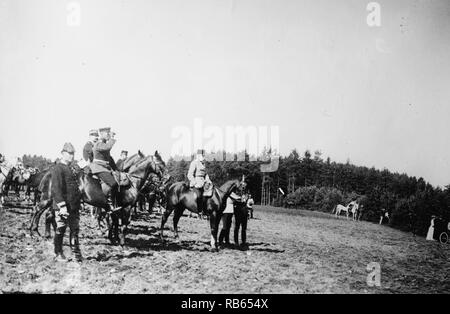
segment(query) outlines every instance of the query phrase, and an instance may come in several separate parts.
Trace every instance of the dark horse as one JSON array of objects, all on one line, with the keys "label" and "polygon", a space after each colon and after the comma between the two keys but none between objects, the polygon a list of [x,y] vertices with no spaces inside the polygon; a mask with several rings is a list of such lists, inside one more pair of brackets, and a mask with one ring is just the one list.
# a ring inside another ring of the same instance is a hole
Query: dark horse
[{"label": "dark horse", "polygon": [[40,198],[40,192],[38,188],[40,184],[40,183],[47,173],[49,172],[50,168],[40,171],[38,170],[32,173],[31,174],[29,178],[25,183],[26,187],[26,196],[29,200],[31,197],[31,191],[33,191],[33,205],[36,205],[38,201]]},{"label": "dark horse", "polygon": [[[159,177],[164,178],[168,178],[166,166],[158,152],[155,152],[155,156],[149,156],[142,158],[136,158],[134,164],[130,165],[127,175],[130,181],[129,185],[125,187],[120,187],[117,199],[117,204],[121,208],[112,213],[106,197],[102,189],[100,181],[92,176],[92,174],[84,172],[80,168],[77,172],[77,176],[82,197],[83,202],[106,210],[112,222],[109,226],[108,237],[113,244],[118,240],[121,245],[125,245],[125,232],[130,220],[131,207],[136,203],[142,187],[151,173],[155,173]],[[38,227],[40,216],[48,209],[52,209],[51,176],[50,171],[41,182],[39,188],[42,193],[42,197],[32,218],[30,230],[38,233]],[[50,211],[51,214],[47,216],[46,223],[46,236],[49,236],[51,223],[55,227],[53,211]]]},{"label": "dark horse", "polygon": [[7,174],[5,179],[4,186],[4,190],[6,197],[8,194],[10,189],[13,188],[16,195],[18,198],[20,195],[20,191],[21,187],[23,187],[30,178],[32,174],[31,170],[27,169],[25,169],[21,171],[17,168],[16,167],[12,167]]},{"label": "dark horse", "polygon": [[[165,224],[172,211],[174,211],[173,224],[175,238],[178,238],[178,230],[177,228],[178,222],[183,213],[186,208],[192,212],[200,214],[197,204],[198,195],[197,190],[189,187],[189,185],[184,182],[176,182],[168,187],[167,192],[167,203],[166,210],[162,216],[160,234],[161,240],[164,241],[163,230]],[[226,205],[226,200],[233,191],[241,187],[241,181],[237,180],[229,180],[219,188],[213,186],[213,196],[206,198],[205,205],[206,212],[209,216],[211,232],[211,248],[218,251],[217,240],[218,229],[221,217]]]}]

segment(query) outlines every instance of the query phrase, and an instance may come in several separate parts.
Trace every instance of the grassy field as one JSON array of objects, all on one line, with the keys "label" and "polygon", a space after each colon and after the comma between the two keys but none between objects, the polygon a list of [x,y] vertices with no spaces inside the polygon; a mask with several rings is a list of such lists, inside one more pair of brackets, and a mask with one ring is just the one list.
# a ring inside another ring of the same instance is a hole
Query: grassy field
[{"label": "grassy field", "polygon": [[[81,222],[81,244],[85,260],[81,265],[73,262],[58,263],[53,260],[53,241],[28,236],[29,213],[25,209],[11,208],[0,211],[0,286],[2,292],[67,293],[450,293],[450,245],[442,245],[388,227],[366,222],[355,222],[323,213],[292,209],[255,206],[255,218],[249,221],[248,235],[249,249],[244,251],[233,248],[223,249],[216,253],[209,251],[209,221],[194,218],[182,217],[179,224],[180,240],[174,241],[170,218],[165,233],[167,245],[161,244],[158,237],[159,216],[140,212],[130,225],[126,248],[109,245],[108,240],[98,234],[93,219],[88,215],[83,215]],[[372,262],[380,263],[381,271],[380,287],[370,287],[367,283],[368,274],[367,265]],[[64,251],[70,255],[66,236]]]}]

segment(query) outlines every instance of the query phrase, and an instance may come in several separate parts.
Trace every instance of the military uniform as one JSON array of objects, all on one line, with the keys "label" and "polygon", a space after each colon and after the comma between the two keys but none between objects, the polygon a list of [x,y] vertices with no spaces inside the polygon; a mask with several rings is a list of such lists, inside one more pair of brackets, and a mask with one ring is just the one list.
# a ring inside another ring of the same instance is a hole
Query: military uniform
[{"label": "military uniform", "polygon": [[100,140],[94,144],[93,149],[93,161],[90,165],[91,170],[93,174],[97,175],[101,180],[111,187],[117,187],[117,183],[112,173],[115,167],[115,164],[111,165],[112,156],[111,158],[110,152],[112,148],[116,141],[115,139],[109,139],[108,141]]},{"label": "military uniform", "polygon": [[211,182],[206,172],[205,162],[197,159],[196,159],[191,162],[188,172],[187,176],[191,187],[195,187],[201,189],[203,188],[206,182]]},{"label": "military uniform", "polygon": [[[209,177],[206,172],[205,161],[201,161],[201,160],[197,158],[191,162],[188,172],[187,177],[188,178],[190,187],[193,187],[197,189],[197,208],[199,212],[205,213],[206,205],[206,197],[212,196],[212,183]],[[204,150],[198,150],[196,154],[204,154]],[[206,191],[204,188],[206,183],[208,183]]]},{"label": "military uniform", "polygon": [[[116,166],[117,170],[120,171],[124,171],[123,165],[125,160],[126,160],[127,157],[124,158],[122,160],[122,158],[117,161]],[[126,151],[122,151],[121,154],[125,154],[127,156],[128,152]]]},{"label": "military uniform", "polygon": [[83,159],[88,162],[92,162],[94,158],[93,150],[94,144],[93,142],[89,141],[85,144],[85,145],[83,149]]},{"label": "military uniform", "polygon": [[[55,212],[56,230],[54,239],[55,253],[57,255],[63,255],[62,245],[66,228],[69,226],[70,232],[70,244],[77,259],[81,259],[81,254],[79,246],[79,241],[78,237],[79,233],[79,226],[81,203],[81,196],[76,175],[71,167],[63,162],[59,162],[51,168],[51,189]],[[73,146],[69,143],[65,143],[63,151],[74,152]],[[68,209],[66,211],[62,209]]]}]

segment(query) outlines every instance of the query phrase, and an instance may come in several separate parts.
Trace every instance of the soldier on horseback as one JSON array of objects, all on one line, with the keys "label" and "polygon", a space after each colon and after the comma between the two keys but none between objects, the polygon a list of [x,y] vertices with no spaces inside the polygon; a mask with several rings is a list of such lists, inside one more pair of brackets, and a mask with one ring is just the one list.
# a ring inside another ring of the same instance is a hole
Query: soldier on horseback
[{"label": "soldier on horseback", "polygon": [[77,261],[81,261],[82,257],[79,245],[79,226],[81,203],[81,194],[79,189],[73,162],[75,150],[71,143],[66,143],[61,151],[62,157],[60,161],[51,170],[51,187],[55,203],[54,202],[56,229],[54,239],[54,250],[57,261],[63,261],[66,259],[63,253],[63,239],[68,224],[70,230],[70,245]]},{"label": "soldier on horseback", "polygon": [[86,171],[84,172],[89,172],[90,170],[89,165],[93,160],[94,159],[93,148],[95,144],[98,140],[99,134],[97,130],[91,130],[89,133],[89,139],[87,143],[85,145],[83,149],[83,158],[84,160],[83,165],[79,165]]},{"label": "soldier on horseback", "polygon": [[190,188],[196,189],[198,193],[198,197],[197,201],[199,212],[205,212],[204,199],[212,195],[212,183],[207,173],[206,174],[205,160],[204,156],[205,152],[202,148],[197,151],[196,157],[191,163],[188,172],[187,176],[189,183]]},{"label": "soldier on horseback", "polygon": [[92,173],[98,177],[106,185],[102,185],[105,195],[109,195],[111,203],[115,202],[119,184],[118,183],[113,174],[113,171],[117,170],[115,163],[110,154],[110,152],[116,141],[114,138],[115,133],[111,133],[111,129],[109,127],[99,129],[99,133],[100,137],[98,141],[94,144],[93,149],[93,160],[90,166]]},{"label": "soldier on horseback", "polygon": [[116,166],[117,164],[117,169],[120,171],[124,171],[123,166],[123,164],[125,160],[128,156],[128,151],[124,150],[121,151],[120,159],[117,161]]}]

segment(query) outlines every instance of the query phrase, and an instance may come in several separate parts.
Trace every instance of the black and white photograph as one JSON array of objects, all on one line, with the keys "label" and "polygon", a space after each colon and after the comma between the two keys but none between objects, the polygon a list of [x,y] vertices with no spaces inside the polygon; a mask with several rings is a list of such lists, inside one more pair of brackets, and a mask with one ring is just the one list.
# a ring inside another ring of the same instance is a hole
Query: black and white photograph
[{"label": "black and white photograph", "polygon": [[306,294],[450,294],[450,0],[0,0],[0,294],[127,294],[165,295],[165,305],[180,310],[274,310],[279,305],[270,296]]}]

